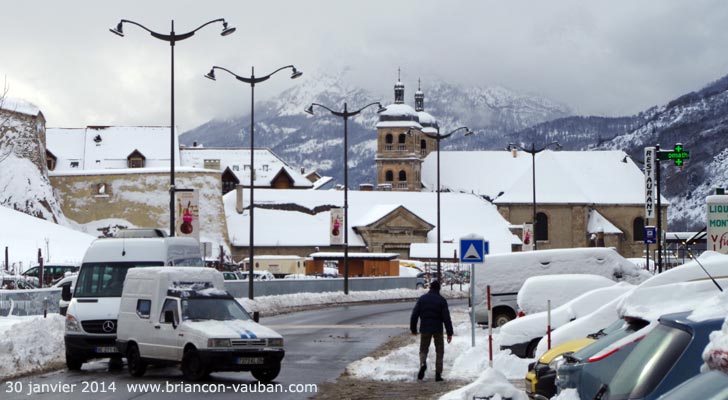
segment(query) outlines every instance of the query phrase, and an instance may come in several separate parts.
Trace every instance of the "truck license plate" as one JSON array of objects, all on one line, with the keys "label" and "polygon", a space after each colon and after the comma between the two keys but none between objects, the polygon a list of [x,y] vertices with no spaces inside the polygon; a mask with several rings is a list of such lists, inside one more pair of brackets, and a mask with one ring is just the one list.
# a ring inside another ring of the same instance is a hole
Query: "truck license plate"
[{"label": "truck license plate", "polygon": [[262,357],[239,357],[237,358],[236,359],[236,364],[241,365],[259,364],[263,364],[264,362],[264,358]]},{"label": "truck license plate", "polygon": [[100,346],[95,348],[95,352],[98,353],[117,353],[118,351],[116,347],[112,346]]}]

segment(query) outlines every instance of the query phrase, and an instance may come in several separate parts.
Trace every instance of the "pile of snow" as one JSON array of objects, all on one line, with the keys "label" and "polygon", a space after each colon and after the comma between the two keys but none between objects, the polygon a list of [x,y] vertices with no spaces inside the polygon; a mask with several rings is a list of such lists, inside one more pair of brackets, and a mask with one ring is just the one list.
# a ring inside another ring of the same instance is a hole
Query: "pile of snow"
[{"label": "pile of snow", "polygon": [[493,400],[511,399],[512,400],[528,400],[526,393],[515,388],[502,373],[492,368],[488,368],[484,373],[479,376],[477,380],[472,383],[461,388],[443,395],[439,400],[470,400],[474,398],[489,398]]},{"label": "pile of snow", "polygon": [[60,365],[65,362],[64,353],[65,346],[63,341],[65,317],[56,314],[49,314],[47,319],[41,316],[25,317],[6,317],[0,318],[0,381],[13,377],[38,371],[47,370],[49,366]]},{"label": "pile of snow", "polygon": [[0,221],[3,221],[4,226],[12,228],[0,230],[0,243],[9,248],[9,265],[24,263],[24,269],[37,262],[38,249],[41,249],[45,263],[56,262],[67,262],[79,264],[86,250],[95,237],[54,223],[19,212],[9,208],[0,206]]},{"label": "pile of snow", "polygon": [[[476,380],[488,366],[488,348],[487,331],[480,329],[476,329],[476,347],[471,347],[471,331],[469,317],[465,310],[453,310],[451,315],[455,326],[454,335],[450,344],[445,344],[443,376],[445,379]],[[409,344],[378,358],[367,357],[349,364],[347,368],[347,373],[355,378],[384,381],[415,381],[419,366],[419,339]],[[527,365],[531,360],[518,358],[507,352],[496,351],[493,356],[493,362],[494,368],[501,372],[508,379],[523,379],[527,371]],[[428,355],[426,379],[434,379],[435,353],[433,346]],[[494,333],[493,349],[501,348],[497,337]]]},{"label": "pile of snow", "polygon": [[[517,302],[520,309],[526,314],[533,314],[547,310],[547,300],[550,300],[552,309],[564,304],[580,295],[595,289],[613,286],[615,282],[612,280],[602,276],[589,274],[557,274],[553,275],[536,276],[526,279],[518,293],[517,298]],[[563,289],[568,287],[568,291]]]},{"label": "pile of snow", "polygon": [[[342,291],[317,293],[299,293],[256,297],[253,301],[247,298],[237,298],[238,302],[249,312],[258,311],[265,315],[272,315],[299,310],[305,307],[322,305],[341,304],[371,301],[416,299],[423,295],[426,291],[422,289],[391,289],[375,291],[350,291],[348,295]],[[462,291],[456,286],[452,291],[448,288],[443,288],[440,293],[444,298],[468,298],[469,285],[463,285]]]}]

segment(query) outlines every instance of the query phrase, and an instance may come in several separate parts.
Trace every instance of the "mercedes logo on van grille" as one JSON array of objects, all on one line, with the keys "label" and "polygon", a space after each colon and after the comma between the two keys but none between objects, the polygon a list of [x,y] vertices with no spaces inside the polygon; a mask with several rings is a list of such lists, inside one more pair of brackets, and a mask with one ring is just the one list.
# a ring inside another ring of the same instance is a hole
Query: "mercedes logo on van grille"
[{"label": "mercedes logo on van grille", "polygon": [[102,330],[106,333],[111,333],[115,331],[115,325],[114,321],[108,320],[106,321],[104,321],[102,325]]}]

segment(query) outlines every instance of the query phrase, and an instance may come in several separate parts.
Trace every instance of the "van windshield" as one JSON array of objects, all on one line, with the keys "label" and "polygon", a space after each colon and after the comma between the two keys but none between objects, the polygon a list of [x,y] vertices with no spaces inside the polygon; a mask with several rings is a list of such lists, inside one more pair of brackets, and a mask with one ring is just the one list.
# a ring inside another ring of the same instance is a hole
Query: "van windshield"
[{"label": "van windshield", "polygon": [[207,297],[195,297],[183,299],[181,304],[183,320],[216,320],[220,321],[231,320],[247,320],[251,319],[248,313],[233,298]]},{"label": "van windshield", "polygon": [[74,297],[78,298],[89,297],[121,297],[124,281],[129,268],[141,267],[163,266],[163,262],[102,262],[100,263],[87,263],[83,265],[80,271],[75,289]]}]

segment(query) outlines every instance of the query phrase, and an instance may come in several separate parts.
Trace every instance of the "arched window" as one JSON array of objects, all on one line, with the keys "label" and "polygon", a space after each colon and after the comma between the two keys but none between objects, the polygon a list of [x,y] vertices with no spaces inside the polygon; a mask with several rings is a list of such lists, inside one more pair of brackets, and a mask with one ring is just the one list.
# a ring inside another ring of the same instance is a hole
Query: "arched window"
[{"label": "arched window", "polygon": [[633,224],[633,240],[641,242],[644,241],[644,220],[642,217],[638,217],[634,219]]},{"label": "arched window", "polygon": [[400,170],[398,175],[399,181],[407,181],[407,176],[406,171],[402,170]]},{"label": "arched window", "polygon": [[387,133],[385,137],[385,143],[388,144],[392,144],[393,142],[393,135],[391,133]]},{"label": "arched window", "polygon": [[393,173],[391,170],[387,170],[385,173],[385,181],[388,182],[392,182],[393,180]]},{"label": "arched window", "polygon": [[405,144],[406,142],[406,135],[403,133],[398,136],[398,143],[401,144]]},{"label": "arched window", "polygon": [[543,241],[548,241],[548,217],[544,212],[540,212],[536,214],[536,225],[534,229],[535,230],[534,234],[536,240]]}]

